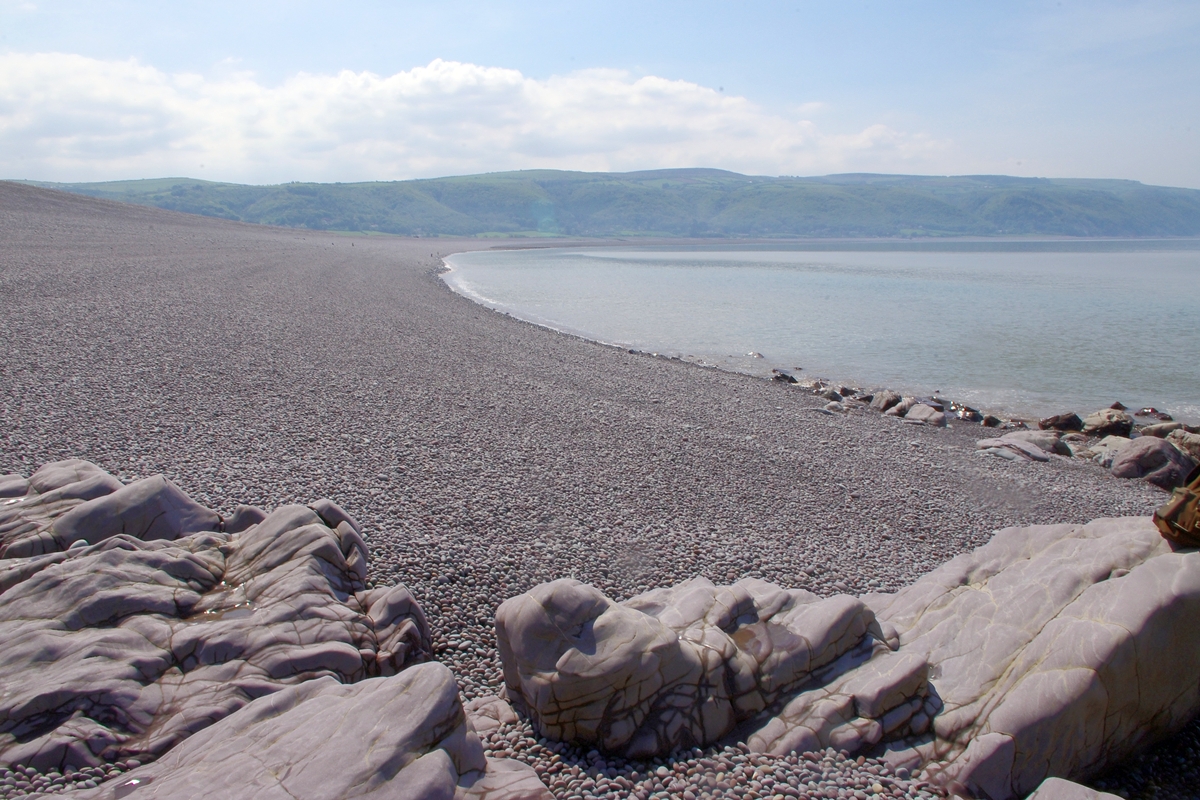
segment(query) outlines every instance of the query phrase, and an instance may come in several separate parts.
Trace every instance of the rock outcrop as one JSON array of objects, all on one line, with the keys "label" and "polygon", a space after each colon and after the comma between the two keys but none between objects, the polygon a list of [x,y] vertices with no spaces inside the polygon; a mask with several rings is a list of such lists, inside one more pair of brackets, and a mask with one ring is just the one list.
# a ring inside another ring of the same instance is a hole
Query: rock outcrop
[{"label": "rock outcrop", "polygon": [[1116,477],[1130,479],[1141,479],[1167,490],[1180,486],[1196,466],[1196,462],[1173,445],[1171,441],[1152,437],[1140,437],[1119,450],[1111,462],[1111,473]]},{"label": "rock outcrop", "polygon": [[1174,551],[1146,518],[1125,518],[1075,525],[1012,528],[998,532],[987,545],[952,560],[897,594],[821,598],[750,579],[719,588],[700,578],[616,604],[592,587],[568,579],[545,584],[500,606],[496,627],[509,697],[543,735],[633,756],[660,754],[735,734],[756,750],[775,754],[831,747],[853,751],[884,745],[892,761],[950,789],[996,800],[1025,796],[1049,777],[1086,778],[1186,724],[1200,709],[1200,685],[1183,665],[1200,662],[1200,640],[1192,623],[1200,612],[1200,551]]},{"label": "rock outcrop", "polygon": [[1041,784],[1035,792],[1027,797],[1026,800],[1121,800],[1120,796],[1104,792],[1100,792],[1079,784],[1059,778],[1049,778]]},{"label": "rock outcrop", "polygon": [[[28,480],[32,491],[3,511],[9,555],[28,541],[41,543],[41,554],[0,560],[0,719],[0,762],[44,770],[158,757],[183,740],[231,714],[255,698],[325,676],[349,683],[377,675],[391,675],[430,654],[430,636],[422,610],[403,586],[367,590],[364,581],[368,552],[355,522],[332,502],[282,507],[236,534],[214,530],[186,534],[195,525],[217,527],[221,520],[159,477],[124,486],[87,462],[62,462],[42,469]],[[64,550],[55,549],[69,539],[77,543]]]},{"label": "rock outcrop", "polygon": [[[723,588],[701,578],[669,588],[652,591],[620,604],[580,582],[563,578],[502,603],[495,621],[509,700],[549,739],[583,742],[634,757],[664,754],[676,748],[711,744],[760,713],[794,687],[812,681],[827,682],[844,676],[886,645],[870,611],[860,601],[844,595],[823,599],[803,590],[788,590],[751,578]],[[910,697],[887,698],[856,708],[873,720]]]},{"label": "rock outcrop", "polygon": [[82,800],[128,796],[135,800],[196,800],[212,797],[239,797],[287,800],[324,800],[328,798],[410,798],[414,800],[549,800],[550,794],[531,768],[515,761],[487,759],[462,707],[452,672],[438,663],[416,665],[395,676],[345,685],[328,676],[293,686],[250,703],[239,712],[199,732],[154,763],[135,769],[104,787],[74,795]]}]

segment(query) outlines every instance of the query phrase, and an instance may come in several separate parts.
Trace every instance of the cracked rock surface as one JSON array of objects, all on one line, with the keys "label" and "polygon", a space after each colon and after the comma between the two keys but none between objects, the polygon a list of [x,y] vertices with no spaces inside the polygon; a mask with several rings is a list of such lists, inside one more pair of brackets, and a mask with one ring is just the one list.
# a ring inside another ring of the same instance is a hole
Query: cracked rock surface
[{"label": "cracked rock surface", "polygon": [[[61,774],[129,759],[153,759],[259,697],[321,677],[349,683],[374,675],[391,675],[430,654],[430,633],[421,609],[405,587],[365,588],[366,550],[351,518],[330,501],[281,507],[237,534],[212,530],[184,535],[191,523],[218,526],[219,516],[195,504],[164,478],[150,478],[125,486],[93,465],[76,461],[48,465],[29,477],[29,494],[3,508],[1,520],[13,530],[56,531],[66,519],[82,543],[56,552],[0,560],[0,763]],[[53,534],[37,540],[52,546],[62,540]],[[99,486],[109,493],[85,501]],[[113,520],[124,520],[123,532],[114,532]]]},{"label": "cracked rock surface", "polygon": [[701,578],[615,604],[595,588],[568,579],[545,584],[500,605],[496,622],[508,696],[541,735],[630,757],[646,757],[714,743],[735,731],[744,735],[750,750],[777,755],[831,748],[849,753],[886,751],[888,761],[917,771],[947,790],[995,800],[1023,797],[1049,777],[1089,778],[1186,725],[1200,709],[1200,688],[1189,665],[1200,663],[1200,639],[1192,622],[1200,612],[1200,551],[1172,549],[1147,518],[1117,518],[1076,525],[1037,526],[1000,530],[987,545],[952,560],[899,593],[825,598],[750,579],[720,588]]}]

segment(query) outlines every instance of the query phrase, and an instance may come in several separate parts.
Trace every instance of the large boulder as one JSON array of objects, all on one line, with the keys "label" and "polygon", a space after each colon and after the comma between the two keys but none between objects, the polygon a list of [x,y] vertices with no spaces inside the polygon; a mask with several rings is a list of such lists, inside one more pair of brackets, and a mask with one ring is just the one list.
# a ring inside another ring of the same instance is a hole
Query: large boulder
[{"label": "large boulder", "polygon": [[[665,754],[677,748],[712,744],[761,712],[795,686],[837,684],[839,696],[845,696],[847,674],[886,645],[872,615],[860,601],[844,595],[823,599],[803,590],[788,590],[751,578],[722,588],[700,578],[616,604],[590,585],[563,578],[502,603],[496,615],[497,638],[509,700],[529,717],[538,733],[553,740],[581,742],[635,758]],[[885,693],[872,702],[850,709],[848,722],[883,731],[876,719],[922,692],[924,685],[920,680],[900,697]]]},{"label": "large boulder", "polygon": [[1194,461],[1200,463],[1200,434],[1189,432],[1185,430],[1177,430],[1170,432],[1165,439],[1182,452],[1186,454]]},{"label": "large boulder", "polygon": [[1049,776],[1085,779],[1182,727],[1200,711],[1200,685],[1186,665],[1200,662],[1200,639],[1192,622],[1200,612],[1200,551],[1172,549],[1147,517],[1095,521],[1086,525],[1038,526],[1000,530],[987,545],[956,558],[895,595],[875,595],[865,598],[883,624],[893,626],[899,637],[899,653],[926,658],[931,666],[931,682],[944,707],[933,720],[931,734],[892,746],[892,758],[925,769],[925,778],[992,800],[1023,797]]},{"label": "large boulder", "polygon": [[[29,557],[0,559],[0,756],[0,763],[19,764],[40,770],[100,765],[130,758],[156,757],[258,697],[326,675],[344,683],[393,674],[430,654],[429,628],[418,605],[403,586],[367,590],[362,580],[367,548],[342,511],[329,502],[316,504],[336,528],[310,507],[285,505],[238,534],[214,531],[146,540],[112,530],[113,519],[122,519],[142,535],[160,530],[142,511],[151,503],[176,522],[199,508],[166,481],[142,481],[101,496],[102,507],[64,495],[98,476],[93,474],[73,483],[37,481],[46,492],[16,504],[29,513],[11,519],[18,529],[34,520],[36,530],[54,530],[68,518],[72,537],[98,543]],[[202,511],[196,513],[205,524],[212,519]]]},{"label": "large boulder", "polygon": [[1083,421],[1074,411],[1061,414],[1055,415],[1040,420],[1039,424],[1039,428],[1045,430],[1074,431],[1080,431],[1083,427]]},{"label": "large boulder", "polygon": [[1020,430],[1010,432],[995,438],[977,441],[977,450],[1017,460],[1048,461],[1048,453],[1069,457],[1073,454],[1066,443],[1062,441],[1058,432],[1051,430]]},{"label": "large boulder", "polygon": [[133,770],[99,788],[74,794],[81,800],[97,800],[130,795],[136,800],[200,800],[213,797],[251,797],[266,800],[324,800],[332,798],[360,798],[428,800],[549,800],[549,793],[532,768],[514,761],[488,759],[462,708],[453,674],[439,663],[414,666],[398,675],[343,685],[330,676],[306,682],[259,699],[187,740],[154,763]]},{"label": "large boulder", "polygon": [[874,394],[870,403],[870,408],[874,409],[881,412],[885,412],[897,404],[902,400],[902,396],[896,392],[884,389]]},{"label": "large boulder", "polygon": [[945,426],[947,422],[946,414],[941,410],[925,403],[917,403],[904,416],[905,422],[910,422],[935,426]]},{"label": "large boulder", "polygon": [[1093,413],[1084,418],[1082,431],[1086,434],[1098,436],[1107,436],[1112,435],[1126,437],[1130,436],[1133,426],[1133,419],[1124,411],[1111,408],[1107,408]]},{"label": "large boulder", "polygon": [[1169,490],[1182,485],[1196,465],[1195,461],[1175,447],[1170,441],[1151,437],[1140,437],[1122,448],[1111,462],[1111,473],[1116,477],[1130,479],[1143,479],[1161,488]]},{"label": "large boulder", "polygon": [[1117,456],[1132,440],[1126,437],[1113,435],[1109,435],[1089,447],[1089,454],[1095,462],[1106,468],[1111,468],[1113,462]]}]

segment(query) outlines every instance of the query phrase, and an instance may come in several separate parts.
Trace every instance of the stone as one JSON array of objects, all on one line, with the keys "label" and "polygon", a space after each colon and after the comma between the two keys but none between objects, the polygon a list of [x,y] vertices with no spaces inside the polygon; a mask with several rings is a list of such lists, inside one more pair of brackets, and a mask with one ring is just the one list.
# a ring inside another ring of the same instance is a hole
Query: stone
[{"label": "stone", "polygon": [[1072,412],[1060,414],[1045,418],[1039,421],[1039,428],[1044,430],[1079,431],[1083,429],[1083,422],[1077,414]]},{"label": "stone", "polygon": [[[41,771],[157,757],[255,699],[324,676],[345,682],[395,674],[430,656],[429,627],[417,603],[402,585],[368,590],[364,585],[365,545],[342,511],[326,501],[321,510],[338,525],[332,529],[311,507],[284,506],[238,533],[212,531],[172,536],[197,520],[206,525],[214,519],[166,480],[139,481],[100,498],[102,505],[76,499],[46,503],[46,498],[97,478],[89,474],[76,483],[42,482],[47,491],[15,506],[38,511],[37,524],[50,531],[68,517],[84,545],[27,557],[0,559],[0,704],[0,763],[20,763]],[[112,530],[113,520],[125,520],[135,532],[160,536],[146,540]],[[149,518],[147,508],[162,508],[160,519]]]},{"label": "stone", "polygon": [[934,426],[944,426],[948,423],[944,411],[933,406],[923,403],[918,403],[911,408],[903,417],[906,422],[916,423]]},{"label": "stone", "polygon": [[217,530],[220,522],[219,515],[193,501],[169,480],[159,475],[131,483],[108,495],[88,501],[72,509],[54,521],[50,529],[56,541],[66,543],[82,539],[94,544],[115,535],[122,534],[146,541],[159,539],[172,540],[186,533]]},{"label": "stone", "polygon": [[25,557],[61,550],[80,537],[64,541],[50,530],[51,523],[73,508],[91,500],[112,494],[123,487],[120,481],[89,462],[75,459],[45,464],[28,479],[25,494],[0,503],[0,558]]},{"label": "stone", "polygon": [[1132,431],[1133,425],[1133,418],[1123,411],[1109,408],[1095,412],[1084,418],[1082,431],[1086,434],[1098,436],[1105,436],[1112,435],[1128,437]]},{"label": "stone", "polygon": [[1000,426],[1003,422],[1001,418],[988,414],[990,415],[985,415],[981,421],[983,427],[995,428]]},{"label": "stone", "polygon": [[1184,430],[1178,430],[1170,432],[1165,439],[1182,452],[1188,455],[1193,461],[1200,462],[1200,434],[1195,433]]},{"label": "stone", "polygon": [[1000,530],[987,545],[955,558],[895,595],[870,595],[862,599],[875,611],[879,624],[896,630],[899,653],[926,659],[930,666],[930,696],[936,695],[944,706],[932,719],[930,733],[891,747],[890,759],[924,766],[924,778],[947,788],[997,800],[1022,797],[1051,776],[1084,780],[1184,726],[1200,709],[1200,686],[1189,671],[1178,667],[1200,660],[1200,640],[1190,622],[1200,610],[1200,550],[1174,550],[1147,518],[1101,519],[1085,525],[1037,526]]},{"label": "stone", "polygon": [[1115,458],[1132,440],[1122,436],[1110,435],[1097,442],[1090,445],[1088,451],[1090,457],[1104,468],[1110,468]]},{"label": "stone", "polygon": [[398,675],[345,685],[327,675],[258,699],[186,740],[157,761],[134,769],[96,789],[73,793],[82,800],[129,796],[140,799],[200,800],[211,797],[252,797],[267,800],[318,800],[348,797],[479,800],[548,800],[551,796],[532,768],[514,761],[488,759],[460,704],[453,674],[441,664],[427,663],[411,667]]},{"label": "stone", "polygon": [[[800,589],[785,590],[755,578],[720,587],[700,577],[668,588],[651,591],[616,604],[598,590],[569,578],[544,584],[502,604],[496,614],[497,639],[509,701],[547,738],[595,746],[603,751],[638,758],[665,754],[679,747],[705,746],[722,738],[801,685],[829,686],[828,696],[812,700],[823,709],[836,705],[822,731],[844,739],[844,726],[883,730],[879,721],[860,715],[885,712],[908,697],[853,688],[862,676],[854,671],[878,652],[889,652],[884,633],[861,602],[844,594],[824,599]],[[789,736],[797,725],[785,718],[768,733],[776,740]]]},{"label": "stone", "polygon": [[1005,451],[1014,454],[1020,459],[1043,462],[1048,460],[1047,453],[1070,457],[1072,452],[1066,443],[1062,441],[1058,432],[1051,430],[1020,430],[1007,433],[999,437],[977,441],[977,449],[996,455],[1005,455]]},{"label": "stone", "polygon": [[519,718],[507,701],[495,695],[474,698],[466,704],[465,709],[474,729],[478,732],[485,732],[497,729],[503,725],[517,722]]},{"label": "stone", "polygon": [[891,390],[884,390],[875,393],[870,403],[870,408],[882,412],[884,412],[899,403],[902,399],[901,395]]},{"label": "stone", "polygon": [[916,399],[911,397],[905,397],[884,412],[885,415],[899,417],[903,418],[917,403]]},{"label": "stone", "polygon": [[1172,416],[1153,407],[1145,407],[1133,413],[1136,417],[1150,417],[1163,422],[1168,422],[1173,420]]},{"label": "stone", "polygon": [[1140,437],[1122,448],[1112,461],[1111,472],[1115,477],[1130,479],[1142,479],[1167,491],[1182,485],[1196,465],[1195,461],[1173,445],[1171,441],[1150,437]]},{"label": "stone", "polygon": [[32,487],[28,480],[23,476],[15,474],[0,475],[0,499],[21,498],[28,494]]},{"label": "stone", "polygon": [[245,505],[238,505],[233,515],[221,521],[221,530],[230,533],[239,533],[254,525],[263,521],[267,517],[266,512],[256,507]]},{"label": "stone", "polygon": [[1141,427],[1138,432],[1142,436],[1153,436],[1159,438],[1166,438],[1172,432],[1183,428],[1183,424],[1178,422],[1163,422]]},{"label": "stone", "polygon": [[1120,796],[1104,792],[1100,792],[1082,785],[1056,777],[1052,777],[1045,780],[1026,800],[1122,800]]}]

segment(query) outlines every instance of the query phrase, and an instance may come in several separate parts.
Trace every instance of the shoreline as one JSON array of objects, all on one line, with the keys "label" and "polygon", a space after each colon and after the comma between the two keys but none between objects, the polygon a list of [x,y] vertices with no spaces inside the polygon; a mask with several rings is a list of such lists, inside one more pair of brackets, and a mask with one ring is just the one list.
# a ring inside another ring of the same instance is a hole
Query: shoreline
[{"label": "shoreline", "polygon": [[[780,375],[794,377],[796,384],[820,384],[812,391],[817,392],[826,387],[853,387],[855,393],[894,391],[906,397],[929,398],[943,402],[946,407],[963,407],[979,413],[981,417],[995,417],[1006,423],[1019,423],[1036,429],[1040,420],[1054,415],[1076,413],[1082,416],[1113,404],[1121,405],[1122,398],[1116,395],[1094,408],[1085,407],[1067,408],[1069,402],[1043,414],[1035,413],[1028,403],[1015,408],[973,400],[966,401],[953,395],[992,395],[995,390],[965,388],[946,392],[922,387],[886,385],[832,372],[830,377],[813,375],[811,371],[753,352],[741,357],[730,355],[724,357],[725,363],[715,363],[723,357],[714,355],[696,356],[674,348],[665,348],[662,352],[639,348],[630,343],[619,342],[514,308],[470,288],[458,278],[451,278],[457,271],[451,259],[462,252],[479,252],[471,250],[448,253],[435,273],[442,283],[454,293],[497,314],[517,319],[539,328],[618,350],[762,380],[776,380]],[[1169,420],[1153,414],[1137,414],[1141,409],[1134,406],[1135,422],[1144,426],[1166,421],[1178,421],[1193,429],[1200,424],[1200,417],[1184,414],[1173,416],[1166,407],[1144,406],[1160,415],[1167,414]],[[637,246],[637,242],[599,243],[593,246],[619,248]],[[533,248],[509,247],[504,250],[553,249],[547,246]],[[696,245],[697,249],[704,249],[704,245]]]}]

